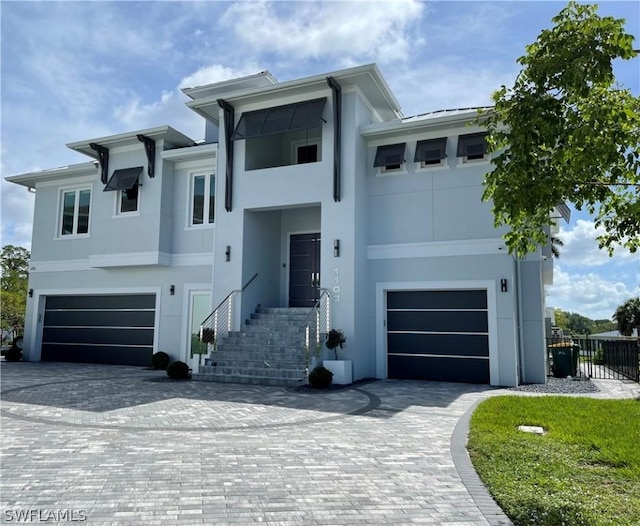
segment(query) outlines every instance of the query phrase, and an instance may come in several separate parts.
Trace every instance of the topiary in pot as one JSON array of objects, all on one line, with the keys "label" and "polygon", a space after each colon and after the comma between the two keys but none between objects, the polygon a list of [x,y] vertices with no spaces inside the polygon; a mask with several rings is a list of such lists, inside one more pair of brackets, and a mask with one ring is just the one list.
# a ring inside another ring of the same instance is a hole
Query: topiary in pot
[{"label": "topiary in pot", "polygon": [[335,356],[335,360],[338,360],[338,355],[337,350],[338,346],[341,350],[343,348],[346,342],[346,338],[341,330],[331,329],[326,336],[326,347],[334,351]]},{"label": "topiary in pot", "polygon": [[181,361],[175,361],[170,363],[166,370],[167,374],[171,379],[178,380],[186,380],[190,378],[189,369],[188,365]]},{"label": "topiary in pot", "polygon": [[14,347],[13,347],[5,351],[5,360],[8,362],[16,362],[21,360],[22,358],[22,353],[21,349]]},{"label": "topiary in pot", "polygon": [[151,361],[151,365],[152,369],[157,370],[166,370],[170,363],[170,358],[168,354],[164,352],[160,351],[152,355]]},{"label": "topiary in pot", "polygon": [[315,388],[321,389],[325,389],[331,384],[333,377],[333,373],[324,367],[322,366],[316,366],[311,372],[308,377],[310,385]]}]

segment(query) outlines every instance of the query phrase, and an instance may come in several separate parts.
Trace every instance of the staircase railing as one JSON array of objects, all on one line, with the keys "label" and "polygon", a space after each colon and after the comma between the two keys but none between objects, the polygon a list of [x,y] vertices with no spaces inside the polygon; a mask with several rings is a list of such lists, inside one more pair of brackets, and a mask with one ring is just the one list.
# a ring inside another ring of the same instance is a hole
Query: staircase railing
[{"label": "staircase railing", "polygon": [[233,305],[235,296],[242,293],[257,277],[257,272],[242,288],[231,291],[218,305],[213,311],[200,325],[199,338],[202,342],[213,345],[213,350],[216,351],[216,343],[230,332],[233,326]]},{"label": "staircase railing", "polygon": [[323,288],[319,288],[319,297],[311,311],[302,323],[305,330],[305,350],[307,366],[306,374],[308,375],[308,367],[313,348],[313,354],[318,356],[321,345],[321,335],[329,332],[331,323],[331,303],[330,290]]}]

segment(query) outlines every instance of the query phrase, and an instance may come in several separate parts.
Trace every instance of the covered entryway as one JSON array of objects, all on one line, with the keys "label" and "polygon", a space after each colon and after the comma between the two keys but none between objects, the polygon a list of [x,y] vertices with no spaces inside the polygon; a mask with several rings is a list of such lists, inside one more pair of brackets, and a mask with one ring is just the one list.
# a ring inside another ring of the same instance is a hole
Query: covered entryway
[{"label": "covered entryway", "polygon": [[389,378],[404,379],[417,379],[473,383],[490,383],[488,302],[486,290],[407,290],[407,291],[387,291],[387,372]]},{"label": "covered entryway", "polygon": [[289,288],[289,307],[313,307],[318,298],[320,283],[320,233],[311,233],[309,234],[291,234],[290,239]]},{"label": "covered entryway", "polygon": [[57,361],[148,366],[153,352],[156,300],[156,294],[131,294],[127,295],[69,295],[47,296],[45,302],[41,359],[45,361]]}]

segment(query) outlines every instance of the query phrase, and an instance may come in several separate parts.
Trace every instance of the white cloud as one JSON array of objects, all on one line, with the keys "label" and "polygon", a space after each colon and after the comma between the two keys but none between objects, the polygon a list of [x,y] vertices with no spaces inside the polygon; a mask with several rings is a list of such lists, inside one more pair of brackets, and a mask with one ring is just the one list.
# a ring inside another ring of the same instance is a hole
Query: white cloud
[{"label": "white cloud", "polygon": [[254,74],[258,73],[262,70],[256,65],[252,64],[248,64],[238,67],[228,67],[221,64],[212,64],[201,67],[193,73],[182,79],[179,84],[178,89],[196,87]]},{"label": "white cloud", "polygon": [[616,308],[630,297],[634,296],[635,292],[631,290],[623,283],[619,281],[610,281],[594,273],[576,274],[566,272],[557,264],[554,273],[554,285],[550,287],[547,302],[548,306],[561,309],[570,312],[575,312],[593,319],[610,319]]},{"label": "white cloud", "polygon": [[262,1],[258,2],[240,2],[232,4],[221,19],[223,26],[232,28],[237,39],[252,48],[267,52],[274,52],[292,59],[317,59],[321,57],[339,61],[356,57],[363,57],[383,63],[407,59],[412,48],[421,41],[416,28],[424,9],[424,4],[415,0],[400,0],[392,2],[330,2],[318,3],[304,2],[278,3]]},{"label": "white cloud", "polygon": [[608,252],[604,249],[599,249],[596,237],[605,233],[604,227],[595,228],[593,221],[578,219],[573,227],[568,228],[562,227],[557,236],[563,241],[564,246],[559,248],[561,261],[567,265],[578,266],[592,267],[605,265],[611,263],[625,263],[634,261],[639,262],[640,256],[631,253],[626,249],[616,246],[613,258],[609,257]]}]

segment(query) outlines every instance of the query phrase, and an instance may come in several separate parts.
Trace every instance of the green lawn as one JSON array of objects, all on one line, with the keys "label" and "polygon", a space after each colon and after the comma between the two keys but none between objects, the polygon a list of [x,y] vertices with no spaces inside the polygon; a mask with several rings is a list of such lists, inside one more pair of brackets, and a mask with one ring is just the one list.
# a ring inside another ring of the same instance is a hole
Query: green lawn
[{"label": "green lawn", "polygon": [[[471,459],[479,475],[497,502],[516,525],[539,525],[558,526],[587,525],[640,526],[640,400],[600,400],[572,397],[541,397],[499,396],[482,402],[472,416],[468,446]],[[517,431],[519,425],[541,426],[548,432],[543,436]]]}]

